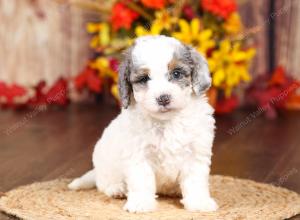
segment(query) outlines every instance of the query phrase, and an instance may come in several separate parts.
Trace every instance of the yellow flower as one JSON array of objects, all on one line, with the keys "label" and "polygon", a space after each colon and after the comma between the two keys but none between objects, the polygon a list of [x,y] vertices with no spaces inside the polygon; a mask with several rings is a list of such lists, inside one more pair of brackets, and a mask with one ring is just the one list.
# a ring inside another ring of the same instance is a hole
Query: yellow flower
[{"label": "yellow flower", "polygon": [[120,53],[120,51],[124,49],[129,47],[133,43],[133,39],[129,37],[125,37],[121,38],[113,38],[110,43],[106,48],[105,46],[103,53],[106,55],[114,54],[116,53]]},{"label": "yellow flower", "polygon": [[87,27],[87,32],[90,33],[95,33],[100,31],[100,28],[101,24],[99,23],[88,23],[86,29]]},{"label": "yellow flower", "polygon": [[163,29],[168,31],[171,30],[173,23],[174,25],[177,21],[177,18],[173,17],[165,10],[160,10],[162,11],[157,11],[155,14],[155,18],[151,25],[150,29],[146,28],[143,26],[137,26],[135,30],[135,32],[138,37],[151,34],[152,35],[157,35],[161,33]]},{"label": "yellow flower", "polygon": [[119,93],[117,84],[113,84],[115,85],[112,85],[111,90],[112,95],[118,100],[121,99],[119,97]]},{"label": "yellow flower", "polygon": [[117,77],[117,73],[113,70],[111,69],[110,65],[110,61],[105,57],[98,57],[97,59],[90,63],[90,67],[94,69],[97,69],[99,73],[99,77],[102,78],[112,78],[116,83]]},{"label": "yellow flower", "polygon": [[219,48],[213,52],[211,57],[208,60],[209,68],[212,73],[213,77],[213,85],[216,87],[225,88],[225,93],[228,97],[231,93],[232,89],[236,86],[242,81],[248,82],[251,78],[248,71],[251,59],[255,55],[255,51],[253,48],[245,50],[241,50],[241,44],[238,42],[231,43],[229,40],[223,40],[220,44]]},{"label": "yellow flower", "polygon": [[160,10],[162,11],[157,11],[155,14],[155,19],[153,23],[153,24],[158,26],[163,27],[163,29],[167,30],[171,30],[172,26],[173,25],[177,23],[178,19],[177,17],[172,17],[169,13],[169,12],[165,10]]},{"label": "yellow flower", "polygon": [[198,18],[194,18],[190,23],[190,24],[185,20],[180,18],[179,22],[180,32],[176,32],[172,34],[172,36],[188,44],[190,44],[194,46],[197,50],[205,55],[208,49],[215,47],[215,42],[212,38],[213,34],[212,30],[208,29],[201,30],[201,23],[199,19]]},{"label": "yellow flower", "polygon": [[238,13],[234,12],[229,17],[225,22],[223,25],[224,28],[227,33],[232,34],[238,34],[242,29],[242,24],[241,19]]},{"label": "yellow flower", "polygon": [[87,27],[87,31],[90,33],[97,33],[97,35],[92,38],[90,42],[90,46],[93,48],[95,48],[101,46],[106,46],[111,42],[110,31],[110,27],[108,23],[88,23]]},{"label": "yellow flower", "polygon": [[88,23],[87,28],[88,32],[91,33],[96,34],[91,40],[89,45],[93,48],[97,48],[97,50],[103,52],[105,55],[115,53],[131,45],[133,40],[128,37],[119,38],[111,36],[111,29],[109,24],[104,22],[102,23]]},{"label": "yellow flower", "polygon": [[138,37],[146,35],[156,35],[160,34],[163,29],[163,27],[158,24],[152,24],[150,28],[150,30],[146,28],[143,26],[137,26],[135,29],[135,33],[137,36]]}]

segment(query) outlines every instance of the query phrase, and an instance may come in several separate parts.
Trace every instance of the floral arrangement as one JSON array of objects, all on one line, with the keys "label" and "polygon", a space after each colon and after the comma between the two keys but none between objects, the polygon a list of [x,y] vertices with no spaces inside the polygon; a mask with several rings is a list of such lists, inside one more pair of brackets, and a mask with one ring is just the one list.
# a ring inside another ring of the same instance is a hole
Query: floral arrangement
[{"label": "floral arrangement", "polygon": [[246,90],[246,96],[247,104],[256,106],[267,118],[271,119],[276,118],[279,109],[283,109],[300,110],[300,95],[297,91],[300,87],[300,82],[292,78],[287,75],[285,70],[282,66],[278,66],[273,72],[258,76],[253,82],[251,86]]},{"label": "floral arrangement", "polygon": [[[156,35],[161,34],[174,37],[185,43],[193,46],[207,58],[210,71],[212,75],[212,89],[208,92],[211,102],[215,106],[217,111],[224,112],[234,109],[238,103],[235,94],[235,88],[242,83],[250,82],[251,76],[248,70],[252,59],[255,54],[255,50],[252,46],[247,44],[246,39],[243,35],[245,31],[240,18],[235,0],[183,0],[179,1],[171,0],[123,0],[113,2],[110,11],[110,15],[107,20],[96,23],[87,23],[87,31],[93,35],[90,44],[94,51],[95,56],[89,62],[85,70],[76,77],[75,81],[75,85],[78,90],[86,88],[95,93],[100,93],[104,87],[108,88],[113,96],[118,100],[117,77],[118,79],[117,69],[119,62],[121,51],[130,46],[135,38],[144,35]],[[229,103],[225,103],[228,99]]]}]

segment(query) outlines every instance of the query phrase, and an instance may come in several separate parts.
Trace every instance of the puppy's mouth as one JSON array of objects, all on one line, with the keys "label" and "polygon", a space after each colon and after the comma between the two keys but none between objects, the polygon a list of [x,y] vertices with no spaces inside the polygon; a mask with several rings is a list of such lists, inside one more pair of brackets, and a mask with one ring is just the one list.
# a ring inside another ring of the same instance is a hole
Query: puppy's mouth
[{"label": "puppy's mouth", "polygon": [[161,106],[155,111],[150,112],[151,116],[152,116],[157,119],[162,120],[168,120],[177,113],[179,109],[174,108],[176,107],[167,106],[165,107]]},{"label": "puppy's mouth", "polygon": [[173,111],[174,109],[170,107],[166,106],[167,107],[160,107],[158,111],[160,113],[167,113]]}]

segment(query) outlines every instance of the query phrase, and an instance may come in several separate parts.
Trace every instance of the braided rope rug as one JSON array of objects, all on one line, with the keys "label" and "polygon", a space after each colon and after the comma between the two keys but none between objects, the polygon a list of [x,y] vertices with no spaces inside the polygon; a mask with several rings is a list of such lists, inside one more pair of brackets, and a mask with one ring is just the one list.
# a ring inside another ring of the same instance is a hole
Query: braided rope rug
[{"label": "braided rope rug", "polygon": [[122,210],[125,200],[112,199],[95,190],[71,191],[67,189],[67,184],[71,180],[64,179],[49,181],[20,187],[9,192],[0,198],[0,209],[8,214],[21,218],[31,220],[44,220],[49,219],[53,220],[70,219],[83,220],[87,219],[104,220],[173,220],[222,219],[238,220],[247,219],[261,219],[265,220],[280,219],[285,219],[296,215],[300,213],[300,197],[297,193],[281,188],[270,185],[258,183],[257,182],[216,175],[211,177],[211,191],[213,196],[220,206],[219,211],[210,213],[192,212],[185,211],[179,202],[179,198],[159,198],[159,206],[157,211],[149,213],[137,214],[132,214]]}]

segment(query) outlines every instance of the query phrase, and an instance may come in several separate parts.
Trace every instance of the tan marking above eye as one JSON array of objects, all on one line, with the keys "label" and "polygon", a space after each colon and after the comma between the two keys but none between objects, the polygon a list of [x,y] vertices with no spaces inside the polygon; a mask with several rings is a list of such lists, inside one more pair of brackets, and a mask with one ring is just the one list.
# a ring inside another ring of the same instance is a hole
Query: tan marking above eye
[{"label": "tan marking above eye", "polygon": [[168,69],[169,71],[175,69],[178,65],[179,67],[180,61],[178,59],[174,58],[168,63]]},{"label": "tan marking above eye", "polygon": [[150,71],[148,68],[142,68],[137,70],[137,75],[149,75]]},{"label": "tan marking above eye", "polygon": [[186,74],[187,73],[189,72],[189,68],[187,64],[186,64],[182,61],[180,59],[174,58],[168,63],[168,69],[169,73],[172,73],[173,70],[178,68],[183,70]]}]

